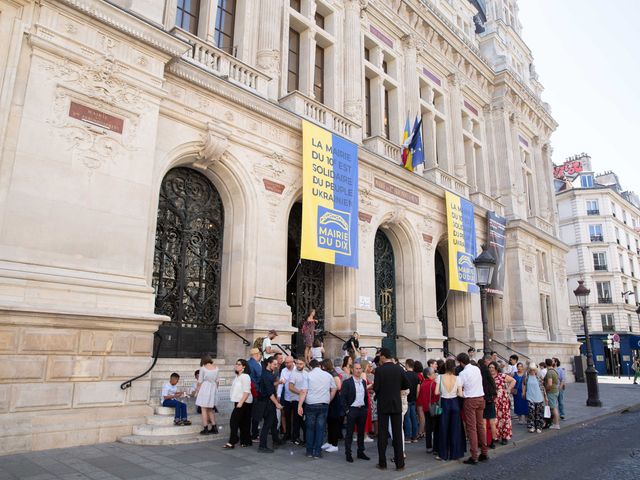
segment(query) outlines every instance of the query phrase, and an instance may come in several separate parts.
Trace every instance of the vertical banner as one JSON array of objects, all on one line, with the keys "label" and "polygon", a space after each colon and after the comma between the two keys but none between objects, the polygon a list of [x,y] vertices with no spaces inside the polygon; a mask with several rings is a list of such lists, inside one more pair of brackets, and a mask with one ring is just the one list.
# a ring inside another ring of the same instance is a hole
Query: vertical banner
[{"label": "vertical banner", "polygon": [[505,272],[504,264],[506,235],[505,237],[506,223],[506,218],[500,216],[493,212],[488,212],[487,216],[488,226],[488,246],[496,261],[494,272],[491,284],[487,290],[490,294],[503,295]]},{"label": "vertical banner", "polygon": [[475,293],[479,291],[476,282],[476,274],[474,262],[477,252],[474,213],[474,207],[472,203],[450,192],[445,192],[446,207],[448,228],[449,287],[452,290]]},{"label": "vertical banner", "polygon": [[303,202],[301,258],[319,261],[326,263],[357,268],[358,264],[358,149],[356,145],[309,122],[303,120]]}]

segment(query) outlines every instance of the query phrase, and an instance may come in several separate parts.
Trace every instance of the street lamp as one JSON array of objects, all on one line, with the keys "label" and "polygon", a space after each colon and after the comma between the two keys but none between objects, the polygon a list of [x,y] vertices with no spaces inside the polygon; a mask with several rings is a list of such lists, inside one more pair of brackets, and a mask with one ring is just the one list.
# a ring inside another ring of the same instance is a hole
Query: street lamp
[{"label": "street lamp", "polygon": [[586,315],[588,307],[588,298],[591,291],[584,286],[584,280],[578,280],[578,287],[574,290],[574,294],[577,300],[578,305],[582,313],[585,337],[587,357],[587,368],[585,373],[587,385],[588,398],[586,402],[587,406],[601,407],[603,402],[599,399],[598,382],[598,375],[594,366]]},{"label": "street lamp", "polygon": [[481,307],[481,317],[483,328],[483,351],[485,355],[490,353],[488,325],[487,300],[487,288],[491,282],[496,261],[491,253],[487,248],[486,245],[482,245],[482,252],[474,261],[476,269],[476,282],[480,289]]}]

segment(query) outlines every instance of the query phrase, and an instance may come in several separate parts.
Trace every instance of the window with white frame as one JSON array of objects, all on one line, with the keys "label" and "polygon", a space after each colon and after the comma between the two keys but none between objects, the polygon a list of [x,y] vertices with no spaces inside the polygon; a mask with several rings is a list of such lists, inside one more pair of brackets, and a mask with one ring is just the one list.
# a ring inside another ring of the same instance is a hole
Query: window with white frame
[{"label": "window with white frame", "polygon": [[288,28],[287,83],[286,89],[289,93],[296,90],[331,108],[335,108],[336,100],[336,92],[331,79],[336,77],[335,72],[337,67],[336,50],[336,17],[334,11],[329,4],[319,0],[290,0],[288,12]]},{"label": "window with white frame", "polygon": [[611,312],[606,314],[601,314],[601,318],[602,330],[605,331],[614,331],[614,316]]},{"label": "window with white frame", "polygon": [[480,121],[477,115],[469,109],[463,108],[467,105],[463,105],[461,112],[463,131],[463,138],[465,161],[467,169],[467,183],[476,191],[486,191],[485,170],[482,157],[482,138]]},{"label": "window with white frame", "polygon": [[603,242],[602,225],[600,224],[592,224],[588,226],[589,230],[590,240],[592,242]]},{"label": "window with white frame", "polygon": [[580,176],[581,180],[581,187],[584,188],[589,188],[593,187],[593,175],[589,174],[584,174]]},{"label": "window with white frame", "polygon": [[596,282],[596,285],[598,297],[598,303],[605,304],[612,303],[612,299],[610,283],[609,280],[605,282]]},{"label": "window with white frame", "polygon": [[587,200],[586,203],[587,215],[599,215],[599,209],[598,200]]},{"label": "window with white frame", "polygon": [[365,105],[364,112],[365,130],[369,137],[381,136],[397,144],[400,140],[398,108],[399,103],[399,87],[398,80],[399,62],[394,53],[386,44],[379,42],[377,38],[367,34],[364,38],[364,91]]},{"label": "window with white frame", "polygon": [[448,168],[447,133],[447,123],[448,119],[447,114],[445,94],[440,85],[437,85],[435,80],[427,77],[424,73],[419,77],[420,93],[420,106],[423,123],[423,140],[426,166],[439,166],[445,170]]},{"label": "window with white frame", "polygon": [[231,55],[235,55],[234,37],[236,10],[236,0],[218,0],[217,5],[214,35],[215,46]]},{"label": "window with white frame", "polygon": [[608,271],[607,256],[606,252],[594,252],[593,255],[594,270],[599,271]]}]

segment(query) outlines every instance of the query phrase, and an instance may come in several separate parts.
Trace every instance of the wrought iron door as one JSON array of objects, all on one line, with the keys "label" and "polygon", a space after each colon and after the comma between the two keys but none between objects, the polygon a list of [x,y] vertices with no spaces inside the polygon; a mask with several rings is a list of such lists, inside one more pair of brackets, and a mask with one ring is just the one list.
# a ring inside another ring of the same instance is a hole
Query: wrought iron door
[{"label": "wrought iron door", "polygon": [[157,221],[153,277],[152,284],[156,292],[155,312],[169,316],[171,321],[160,326],[159,331],[163,338],[160,357],[197,357],[205,353],[216,354],[216,324],[219,320],[221,265],[224,216],[222,201],[217,191],[205,176],[189,168],[175,168],[167,173],[161,186]]},{"label": "wrought iron door", "polygon": [[395,263],[392,245],[384,232],[377,230],[375,238],[374,247],[375,269],[376,310],[381,319],[382,327],[382,331],[388,335],[382,339],[382,346],[390,349],[393,355],[396,353],[396,336],[397,332],[396,321],[396,301]]},{"label": "wrought iron door", "polygon": [[[449,335],[448,326],[448,315],[447,306],[448,288],[445,264],[441,254],[437,249],[435,252],[435,281],[436,299],[437,317],[441,323],[442,329],[442,335],[447,339]],[[449,350],[448,339],[443,342],[444,349]]]},{"label": "wrought iron door", "polygon": [[[300,258],[302,215],[302,205],[298,202],[292,207],[289,219],[288,232],[288,256],[287,275],[289,282],[287,286],[287,302],[292,310],[292,326],[299,329],[311,309],[316,309],[316,317],[320,320],[316,329],[324,330],[324,284],[325,272],[324,263]],[[304,350],[303,340],[299,334],[293,334],[291,341],[295,353],[302,354]]]}]

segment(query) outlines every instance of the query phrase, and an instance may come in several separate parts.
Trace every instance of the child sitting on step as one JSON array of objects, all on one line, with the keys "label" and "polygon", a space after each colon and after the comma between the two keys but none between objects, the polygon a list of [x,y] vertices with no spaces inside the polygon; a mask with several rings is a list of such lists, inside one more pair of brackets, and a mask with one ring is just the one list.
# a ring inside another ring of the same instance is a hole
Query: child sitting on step
[{"label": "child sitting on step", "polygon": [[162,388],[162,393],[161,398],[163,407],[175,408],[174,425],[181,426],[191,425],[191,422],[187,418],[187,405],[176,399],[183,396],[185,392],[177,391],[177,386],[180,376],[176,373],[171,373],[169,382],[165,382]]}]

